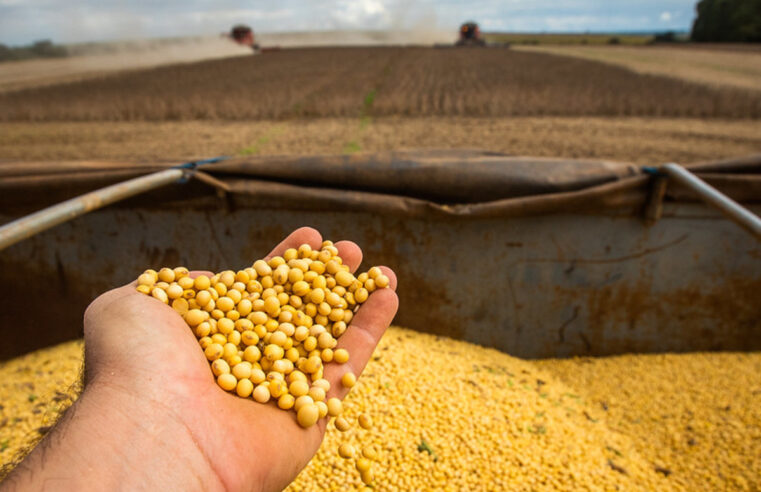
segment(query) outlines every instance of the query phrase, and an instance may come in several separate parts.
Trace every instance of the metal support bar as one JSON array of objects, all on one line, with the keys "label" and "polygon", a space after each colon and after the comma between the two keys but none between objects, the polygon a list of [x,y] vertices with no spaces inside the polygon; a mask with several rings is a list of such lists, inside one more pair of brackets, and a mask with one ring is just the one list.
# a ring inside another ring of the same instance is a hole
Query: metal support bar
[{"label": "metal support bar", "polygon": [[663,203],[666,191],[668,178],[663,175],[657,175],[654,179],[650,188],[648,199],[645,208],[645,219],[647,223],[651,225],[661,218],[663,209]]},{"label": "metal support bar", "polygon": [[183,178],[187,170],[180,168],[172,168],[136,178],[109,186],[71,199],[8,223],[0,227],[0,250],[62,223],[126,198],[175,182]]},{"label": "metal support bar", "polygon": [[703,201],[719,210],[732,220],[755,236],[757,239],[761,240],[761,219],[739,204],[717,190],[680,165],[673,163],[661,165],[660,170],[675,181],[689,189],[699,196]]}]

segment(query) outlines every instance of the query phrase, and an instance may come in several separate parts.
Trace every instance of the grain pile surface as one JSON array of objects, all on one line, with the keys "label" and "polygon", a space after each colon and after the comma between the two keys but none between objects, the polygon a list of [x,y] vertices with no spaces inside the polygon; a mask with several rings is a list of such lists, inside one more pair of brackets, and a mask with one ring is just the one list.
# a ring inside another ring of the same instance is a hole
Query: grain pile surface
[{"label": "grain pile surface", "polygon": [[[388,330],[361,378],[345,401],[345,416],[355,418],[364,411],[376,422],[370,431],[355,429],[340,435],[331,423],[321,449],[288,490],[345,490],[362,486],[355,469],[334,452],[339,442],[348,441],[356,446],[374,443],[380,451],[375,469],[377,490],[753,490],[759,488],[761,445],[761,353],[729,354],[642,355],[592,359],[525,361],[473,345],[393,327]],[[3,384],[3,418],[9,421],[0,428],[0,442],[7,441],[0,462],[9,463],[16,451],[38,439],[38,427],[45,425],[42,413],[32,413],[37,402],[28,401],[27,381],[34,383],[39,400],[52,405],[57,390],[64,391],[78,378],[81,361],[81,342],[73,342],[0,364],[0,380],[16,382]],[[36,368],[50,358],[57,364],[54,370],[43,369]]]},{"label": "grain pile surface", "polygon": [[70,406],[78,396],[81,390],[80,381],[83,353],[83,341],[77,340],[37,351],[18,358],[0,363],[0,466],[0,479],[4,474],[6,465],[13,462],[17,456],[35,444],[53,425],[62,411]]},{"label": "grain pile surface", "polygon": [[[627,436],[609,432],[598,418],[599,412],[587,408],[579,394],[556,382],[529,362],[471,344],[392,327],[384,337],[355,387],[344,402],[345,415],[352,417],[360,411],[370,413],[375,421],[374,430],[358,435],[359,441],[367,444],[370,440],[382,450],[377,466],[375,488],[381,490],[641,490],[668,489],[668,482],[634,451]],[[332,451],[337,443],[353,436],[339,435],[330,426],[325,441],[316,456],[291,486],[292,491],[346,490],[347,485],[360,487],[359,481]]]},{"label": "grain pile surface", "polygon": [[584,389],[588,401],[605,410],[607,425],[611,430],[631,436],[635,449],[650,460],[670,481],[686,490],[761,490],[761,352],[745,353],[711,353],[632,355],[604,358],[581,358],[562,360],[541,361],[536,364],[570,386]]}]

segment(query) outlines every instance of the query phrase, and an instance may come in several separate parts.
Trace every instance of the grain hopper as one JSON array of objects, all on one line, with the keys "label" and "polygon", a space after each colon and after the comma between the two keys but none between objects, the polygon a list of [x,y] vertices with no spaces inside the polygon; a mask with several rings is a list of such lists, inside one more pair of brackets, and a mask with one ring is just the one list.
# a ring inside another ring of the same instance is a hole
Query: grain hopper
[{"label": "grain hopper", "polygon": [[[643,352],[761,349],[761,307],[756,296],[761,287],[761,242],[697,198],[693,187],[667,167],[646,169],[626,163],[519,157],[476,151],[411,151],[369,155],[314,157],[246,157],[181,166],[109,162],[0,164],[0,223],[7,223],[62,200],[159,170],[166,188],[146,192],[100,209],[103,197],[77,205],[91,212],[9,246],[0,254],[0,321],[5,336],[0,358],[9,358],[46,345],[81,336],[83,309],[98,293],[131,280],[147,266],[178,265],[214,270],[233,265],[244,265],[293,228],[312,224],[327,237],[352,239],[363,246],[368,261],[393,266],[398,274],[401,306],[396,323],[489,346],[527,358]],[[761,213],[761,156],[691,165],[689,170],[756,214]],[[745,224],[752,228],[753,215],[745,211]],[[131,192],[116,186],[114,194]]]}]

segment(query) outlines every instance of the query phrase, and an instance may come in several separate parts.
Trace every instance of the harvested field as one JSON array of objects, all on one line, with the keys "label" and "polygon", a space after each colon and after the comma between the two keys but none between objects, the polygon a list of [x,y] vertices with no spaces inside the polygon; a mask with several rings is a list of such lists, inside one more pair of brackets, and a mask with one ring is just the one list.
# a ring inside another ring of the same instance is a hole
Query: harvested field
[{"label": "harvested field", "polygon": [[[65,58],[45,59],[34,59],[12,62],[0,62],[0,92],[43,86],[92,78],[115,72],[178,63],[194,62],[203,60],[236,56],[251,56],[250,48],[238,45],[218,36],[155,39],[118,42],[102,42],[65,45],[71,56]],[[255,33],[261,47],[291,48],[295,47],[338,46],[398,45],[403,44],[431,45],[436,42],[453,43],[457,33],[449,30],[379,31],[342,31]]]},{"label": "harvested field", "polygon": [[255,57],[240,57],[176,66],[169,66],[49,87],[0,94],[0,121],[134,121],[287,119],[304,117],[411,116],[484,116],[489,117],[531,115],[700,117],[705,118],[761,118],[761,94],[753,91],[727,88],[719,90],[680,80],[631,72],[627,69],[577,58],[502,49],[467,50],[422,48],[323,48],[286,50]]},{"label": "harvested field", "polygon": [[[385,335],[357,385],[346,400],[347,416],[369,412],[376,424],[372,431],[340,435],[331,424],[321,449],[288,490],[340,490],[359,485],[357,473],[334,452],[339,442],[375,443],[382,452],[375,470],[378,490],[449,490],[484,490],[494,487],[504,490],[759,490],[761,433],[758,426],[761,391],[761,353],[647,355],[561,360],[526,361],[470,344],[393,327]],[[5,407],[0,409],[0,422],[15,421],[15,425],[0,425],[0,464],[12,465],[15,456],[47,432],[58,411],[78,396],[82,341],[74,341],[0,363],[0,389]],[[459,398],[441,400],[442,381],[447,381],[447,391],[455,391]]]},{"label": "harvested field", "polygon": [[615,42],[614,39],[619,43],[625,45],[644,45],[653,41],[654,36],[646,34],[629,34],[581,33],[516,33],[484,32],[483,37],[489,43],[509,43],[513,45],[609,45]]},{"label": "harvested field", "polygon": [[416,148],[479,148],[519,155],[606,159],[646,164],[674,161],[683,163],[745,155],[761,151],[761,121],[741,121],[651,118],[548,117],[482,118],[409,118],[387,117],[363,123],[356,118],[330,118],[281,121],[229,122],[190,121],[186,122],[114,122],[106,124],[91,122],[61,123],[0,123],[0,158],[13,161],[101,159],[112,160],[179,162],[217,155],[251,154],[256,155],[309,155],[383,151]]},{"label": "harvested field", "polygon": [[153,42],[119,43],[106,43],[89,47],[73,47],[76,55],[62,58],[48,59],[34,59],[0,63],[0,92],[10,91],[25,88],[51,85],[96,77],[112,72],[159,66],[171,63],[180,63],[250,54],[249,49],[215,36],[210,38],[194,38]]},{"label": "harvested field", "polygon": [[656,46],[633,47],[629,46],[558,46],[520,47],[519,49],[534,52],[576,57],[621,66],[642,74],[660,75],[708,85],[730,87],[761,91],[761,50],[751,45],[743,45],[726,47],[721,45],[688,45],[676,47]]}]

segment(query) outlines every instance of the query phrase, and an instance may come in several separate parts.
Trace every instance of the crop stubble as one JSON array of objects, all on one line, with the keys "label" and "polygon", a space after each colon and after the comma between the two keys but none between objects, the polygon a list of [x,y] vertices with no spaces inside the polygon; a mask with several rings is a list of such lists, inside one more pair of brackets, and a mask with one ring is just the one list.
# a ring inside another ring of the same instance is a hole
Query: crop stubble
[{"label": "crop stubble", "polygon": [[[635,73],[619,67],[574,58],[504,49],[375,48],[321,48],[285,50],[269,54],[162,67],[59,85],[0,94],[0,121],[143,121],[288,119],[310,117],[355,117],[364,111],[370,116],[470,116],[474,117],[539,116],[634,116],[724,118],[761,118],[761,93],[735,88],[717,89],[677,79]],[[362,107],[369,93],[375,94],[370,107]]]},{"label": "crop stubble", "polygon": [[262,121],[110,122],[0,123],[0,158],[16,161],[96,159],[181,162],[204,157],[239,153],[261,155],[302,155],[335,154],[347,151],[347,143],[354,142],[354,151],[371,152],[415,148],[479,148],[512,154],[554,157],[609,159],[650,165],[670,161],[685,163],[751,154],[761,149],[761,121],[704,120],[681,118],[531,117],[472,118],[468,117],[387,117],[375,119],[363,130],[357,118],[338,118],[300,119],[282,122]]},{"label": "crop stubble", "polygon": [[666,76],[700,83],[711,86],[725,86],[761,91],[761,50],[751,45],[707,45],[699,44],[692,45],[658,46],[649,47],[619,46],[526,46],[518,49],[552,54],[577,57],[624,67],[635,72]]}]

